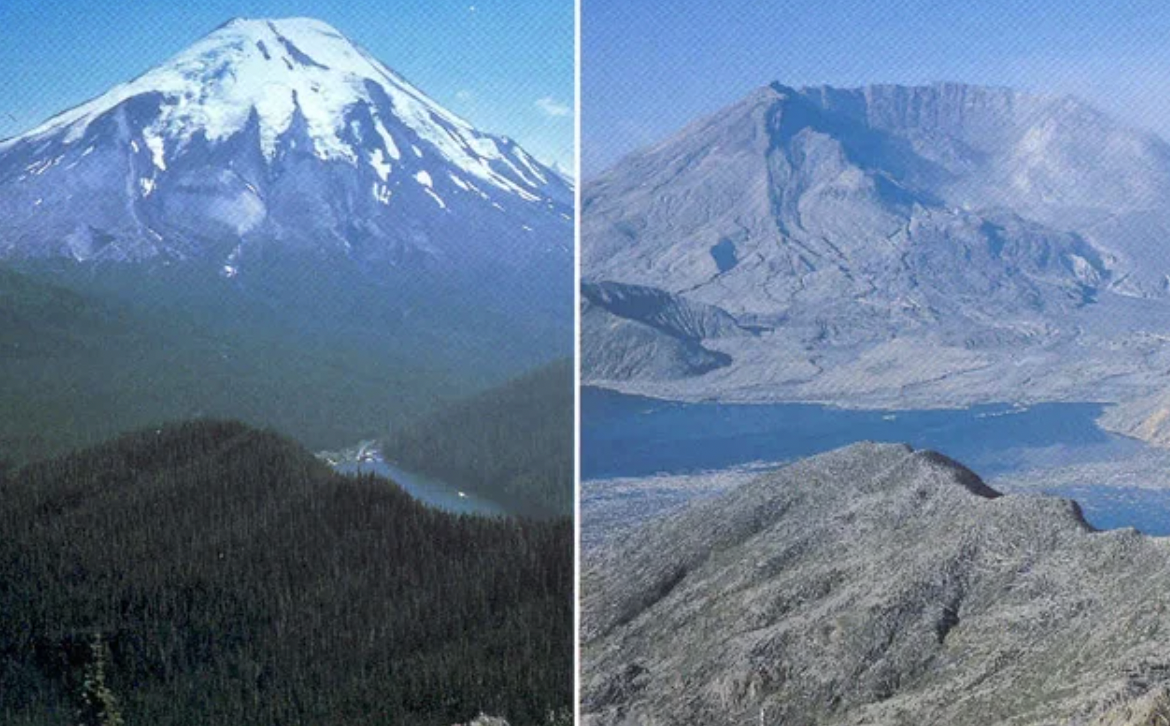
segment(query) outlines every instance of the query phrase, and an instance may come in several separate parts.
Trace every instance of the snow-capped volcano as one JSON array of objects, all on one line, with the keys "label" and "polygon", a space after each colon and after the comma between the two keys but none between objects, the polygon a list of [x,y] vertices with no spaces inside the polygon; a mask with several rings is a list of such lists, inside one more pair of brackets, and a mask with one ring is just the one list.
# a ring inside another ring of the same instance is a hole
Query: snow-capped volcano
[{"label": "snow-capped volcano", "polygon": [[115,259],[219,257],[227,274],[234,274],[251,249],[273,245],[339,251],[351,256],[397,261],[452,256],[484,257],[523,266],[527,255],[569,254],[572,193],[568,182],[508,139],[479,132],[322,21],[298,18],[279,20],[234,19],[163,64],[0,145],[0,256],[22,257],[68,256],[78,260]]}]

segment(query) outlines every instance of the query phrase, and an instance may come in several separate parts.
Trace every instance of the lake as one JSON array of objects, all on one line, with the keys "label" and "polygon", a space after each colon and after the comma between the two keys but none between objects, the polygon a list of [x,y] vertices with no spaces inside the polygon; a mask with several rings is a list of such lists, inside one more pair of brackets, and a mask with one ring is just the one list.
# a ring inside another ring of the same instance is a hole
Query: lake
[{"label": "lake", "polygon": [[[1052,403],[1021,407],[1010,405],[984,405],[961,409],[901,411],[850,410],[811,404],[743,404],[670,402],[587,387],[582,390],[581,458],[584,500],[588,500],[588,480],[686,473],[727,469],[755,462],[789,462],[862,440],[905,443],[947,454],[989,480],[997,476],[1093,462],[1120,460],[1147,450],[1143,443],[1101,431],[1094,423],[1104,406],[1092,403]],[[1100,528],[1134,526],[1149,534],[1170,535],[1170,491],[1099,486],[1088,480],[1079,486],[1045,490],[1080,501],[1088,522]]]},{"label": "lake", "polygon": [[370,473],[385,477],[393,481],[414,497],[427,505],[457,514],[470,514],[488,516],[508,516],[507,510],[500,505],[490,500],[460,491],[457,487],[442,481],[406,470],[374,454],[360,462],[351,461],[339,464],[334,468],[341,473]]}]

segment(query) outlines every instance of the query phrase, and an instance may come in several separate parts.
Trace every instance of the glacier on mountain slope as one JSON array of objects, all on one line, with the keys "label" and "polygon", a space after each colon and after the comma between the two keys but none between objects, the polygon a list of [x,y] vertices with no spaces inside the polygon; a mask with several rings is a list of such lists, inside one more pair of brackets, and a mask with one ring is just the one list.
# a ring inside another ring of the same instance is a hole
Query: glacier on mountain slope
[{"label": "glacier on mountain slope", "polygon": [[679,369],[678,357],[658,371],[620,340],[657,327],[637,313],[586,301],[591,318],[600,310],[643,327],[602,323],[585,332],[583,356],[586,381],[626,390],[683,399],[806,400],[870,406],[937,406],[1001,400],[1118,400],[1157,387],[1170,358],[1165,342],[1170,331],[1170,148],[1156,136],[1124,127],[1075,99],[945,83],[919,87],[882,85],[856,89],[767,87],[655,146],[633,154],[585,186],[582,222],[582,269],[588,284],[612,283],[660,290],[681,306],[712,305],[755,333],[748,336],[672,337],[722,357],[723,365]]}]

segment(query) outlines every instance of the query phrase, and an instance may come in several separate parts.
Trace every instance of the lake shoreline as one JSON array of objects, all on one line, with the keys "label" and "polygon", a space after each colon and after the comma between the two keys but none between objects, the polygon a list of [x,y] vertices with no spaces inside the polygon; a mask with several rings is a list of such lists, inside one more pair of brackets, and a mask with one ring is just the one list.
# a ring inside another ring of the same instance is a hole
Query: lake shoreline
[{"label": "lake shoreline", "polygon": [[464,490],[454,485],[431,476],[408,470],[391,461],[386,460],[375,442],[367,441],[340,452],[321,452],[317,456],[337,472],[350,475],[365,474],[375,474],[398,486],[423,504],[452,513],[494,517],[508,517],[514,515],[500,503]]},{"label": "lake shoreline", "polygon": [[[1007,493],[1046,494],[1075,498],[1084,507],[1091,522],[1104,528],[1134,526],[1154,536],[1170,534],[1170,476],[1158,477],[1163,460],[1170,467],[1170,454],[1128,437],[1098,427],[1101,403],[983,404],[954,409],[858,410],[802,403],[772,404],[690,403],[630,395],[595,387],[582,387],[582,512],[585,519],[618,520],[627,504],[617,500],[627,496],[646,512],[667,509],[689,500],[702,480],[721,481],[743,478],[745,472],[770,470],[859,441],[900,443],[941,452],[971,468],[990,485]],[[592,508],[608,495],[608,512],[598,513]]]}]

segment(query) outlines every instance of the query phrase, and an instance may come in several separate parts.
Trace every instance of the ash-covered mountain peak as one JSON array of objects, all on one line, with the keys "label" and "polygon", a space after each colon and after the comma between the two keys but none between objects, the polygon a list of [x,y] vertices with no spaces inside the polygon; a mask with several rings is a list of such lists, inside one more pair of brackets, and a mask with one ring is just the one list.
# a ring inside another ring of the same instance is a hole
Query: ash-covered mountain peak
[{"label": "ash-covered mountain peak", "polygon": [[[1128,126],[1075,98],[956,83],[796,88],[773,82],[657,144],[630,155],[586,185],[582,211],[582,271],[586,281],[656,288],[685,302],[714,306],[761,334],[752,338],[693,340],[721,357],[722,365],[663,366],[658,372],[632,359],[629,328],[602,321],[595,340],[586,339],[586,380],[657,395],[701,398],[715,396],[856,402],[871,395],[902,404],[908,390],[957,402],[1017,400],[1035,396],[1038,377],[1060,382],[1043,397],[1068,397],[1074,389],[1100,391],[1099,380],[1121,381],[1154,358],[1127,343],[1144,334],[1162,336],[1170,286],[1170,147],[1157,136]],[[1101,353],[1101,365],[1083,366],[1067,378],[1050,376],[1053,351],[1065,345]],[[1118,348],[1147,362],[1122,362]],[[1142,371],[1124,385],[1143,387]]]}]

